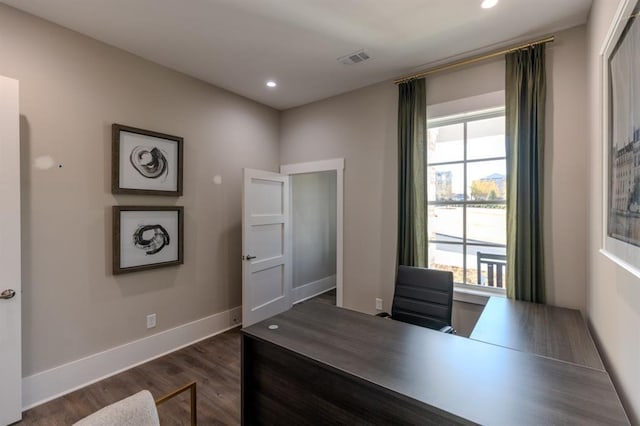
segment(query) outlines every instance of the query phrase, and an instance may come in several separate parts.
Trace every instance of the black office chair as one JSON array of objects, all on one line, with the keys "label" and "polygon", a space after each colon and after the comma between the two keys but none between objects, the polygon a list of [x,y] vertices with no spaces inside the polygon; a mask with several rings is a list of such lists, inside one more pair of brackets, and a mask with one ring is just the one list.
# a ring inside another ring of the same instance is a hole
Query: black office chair
[{"label": "black office chair", "polygon": [[[392,308],[391,319],[405,322],[437,330],[446,333],[455,334],[455,329],[451,326],[453,291],[453,276],[452,272],[415,267],[399,266],[398,271]],[[377,316],[390,317],[388,313],[381,313]]]}]

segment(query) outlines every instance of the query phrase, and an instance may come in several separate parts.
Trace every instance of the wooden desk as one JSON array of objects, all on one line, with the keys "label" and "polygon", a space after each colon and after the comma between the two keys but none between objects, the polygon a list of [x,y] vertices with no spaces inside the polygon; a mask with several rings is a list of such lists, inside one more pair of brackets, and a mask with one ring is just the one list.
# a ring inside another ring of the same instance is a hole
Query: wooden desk
[{"label": "wooden desk", "polygon": [[[263,424],[474,424],[630,424],[606,372],[431,330],[310,301],[297,305],[289,311],[244,329],[242,341],[242,419],[244,425]],[[269,325],[278,325],[276,330],[269,329]]]},{"label": "wooden desk", "polygon": [[604,370],[603,364],[580,311],[506,299],[497,297],[491,297],[484,309],[470,337],[472,339],[582,365],[598,369]]}]

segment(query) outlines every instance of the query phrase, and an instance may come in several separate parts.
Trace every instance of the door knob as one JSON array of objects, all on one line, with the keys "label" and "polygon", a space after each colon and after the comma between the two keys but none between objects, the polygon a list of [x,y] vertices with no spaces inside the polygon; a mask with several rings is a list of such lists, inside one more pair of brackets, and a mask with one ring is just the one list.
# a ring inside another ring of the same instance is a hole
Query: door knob
[{"label": "door knob", "polygon": [[247,255],[246,258],[246,260],[251,260],[256,258],[256,256]]},{"label": "door knob", "polygon": [[3,291],[0,294],[0,299],[10,299],[14,297],[16,293],[15,291],[11,289],[8,289]]}]

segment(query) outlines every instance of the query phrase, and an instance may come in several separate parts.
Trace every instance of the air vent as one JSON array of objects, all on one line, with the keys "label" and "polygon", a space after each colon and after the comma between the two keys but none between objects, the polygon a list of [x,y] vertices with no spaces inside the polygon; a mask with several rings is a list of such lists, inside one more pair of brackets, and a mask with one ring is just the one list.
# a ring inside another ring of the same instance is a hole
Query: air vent
[{"label": "air vent", "polygon": [[337,61],[343,64],[347,65],[351,65],[363,62],[370,59],[370,55],[363,49],[349,54],[348,54],[338,58]]}]

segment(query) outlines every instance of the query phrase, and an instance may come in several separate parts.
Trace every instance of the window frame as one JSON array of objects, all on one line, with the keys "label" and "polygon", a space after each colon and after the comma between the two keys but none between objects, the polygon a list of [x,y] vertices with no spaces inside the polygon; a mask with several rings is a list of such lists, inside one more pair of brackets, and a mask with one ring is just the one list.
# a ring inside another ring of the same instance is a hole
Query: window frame
[{"label": "window frame", "polygon": [[[428,148],[425,152],[425,162],[427,170],[431,167],[454,165],[462,165],[464,188],[463,200],[429,201],[427,196],[427,209],[432,206],[463,206],[462,243],[456,243],[434,239],[428,239],[427,244],[445,244],[462,247],[463,259],[463,281],[467,281],[467,247],[482,247],[507,248],[507,244],[486,243],[480,244],[467,242],[467,208],[471,205],[504,205],[506,210],[507,199],[500,201],[478,200],[470,200],[467,185],[467,164],[494,161],[506,161],[506,154],[502,157],[490,157],[479,159],[467,160],[468,134],[468,123],[492,118],[505,117],[506,108],[503,106],[494,108],[431,119],[427,118],[427,130],[433,128],[459,124],[463,124],[463,159],[454,161],[428,162]],[[473,294],[487,293],[487,296],[494,295],[506,295],[506,285],[502,288],[484,286],[477,284],[469,284],[465,282],[454,282],[456,290]]]}]

